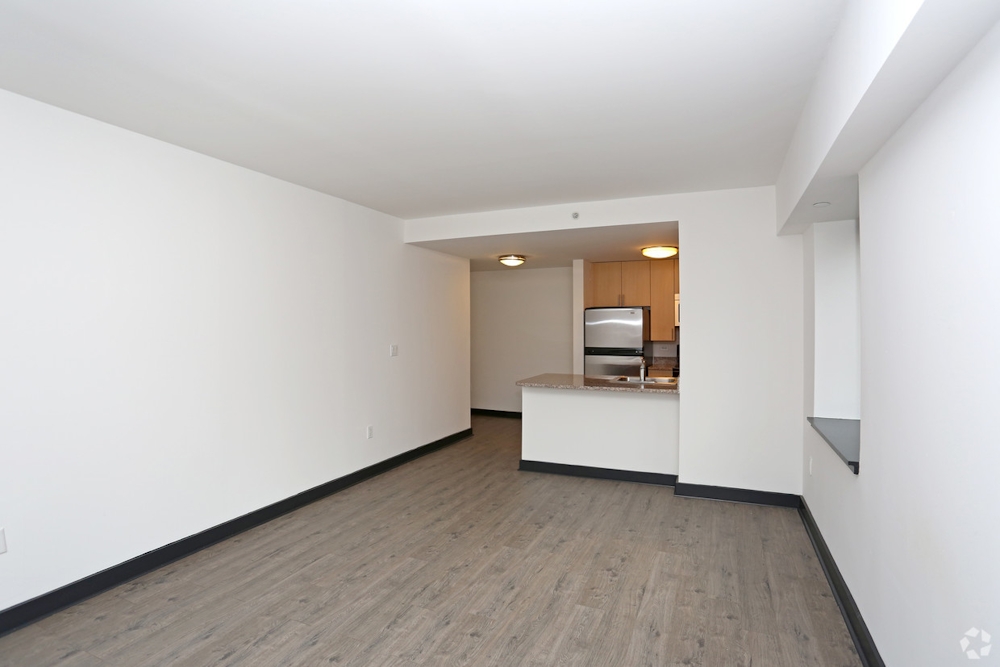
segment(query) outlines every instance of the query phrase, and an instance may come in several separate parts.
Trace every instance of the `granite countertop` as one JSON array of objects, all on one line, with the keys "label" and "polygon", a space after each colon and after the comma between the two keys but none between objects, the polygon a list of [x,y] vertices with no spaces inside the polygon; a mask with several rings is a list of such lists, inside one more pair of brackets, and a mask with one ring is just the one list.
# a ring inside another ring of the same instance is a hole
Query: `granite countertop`
[{"label": "granite countertop", "polygon": [[637,382],[624,382],[573,374],[546,373],[516,382],[517,386],[528,387],[622,392],[680,394],[678,385],[658,384],[641,384]]}]

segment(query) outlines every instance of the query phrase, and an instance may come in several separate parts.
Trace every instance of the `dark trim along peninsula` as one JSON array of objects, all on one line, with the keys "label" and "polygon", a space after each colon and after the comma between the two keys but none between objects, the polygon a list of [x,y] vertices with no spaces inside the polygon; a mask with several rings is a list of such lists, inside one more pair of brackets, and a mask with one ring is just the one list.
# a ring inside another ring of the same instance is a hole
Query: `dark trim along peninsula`
[{"label": "dark trim along peninsula", "polygon": [[678,482],[675,486],[675,496],[710,499],[791,508],[800,508],[801,496],[794,494],[771,492]]},{"label": "dark trim along peninsula", "polygon": [[835,599],[841,611],[854,644],[864,667],[885,667],[873,639],[849,590],[846,582],[841,574],[812,514],[803,498],[799,512],[807,533],[812,543],[822,568],[831,587]]},{"label": "dark trim along peninsula", "polygon": [[471,436],[472,429],[468,428],[302,492],[298,494],[164,546],[55,590],[19,604],[0,612],[0,636],[155,569],[266,522],[430,453]]},{"label": "dark trim along peninsula", "polygon": [[658,485],[673,486],[676,482],[677,476],[668,474],[610,469],[577,465],[560,464],[547,462],[527,460],[521,459],[518,470],[536,472],[621,481],[626,481]]},{"label": "dark trim along peninsula", "polygon": [[472,408],[470,412],[474,415],[478,415],[499,417],[519,419],[523,417],[521,412],[513,411],[506,411],[476,408]]}]

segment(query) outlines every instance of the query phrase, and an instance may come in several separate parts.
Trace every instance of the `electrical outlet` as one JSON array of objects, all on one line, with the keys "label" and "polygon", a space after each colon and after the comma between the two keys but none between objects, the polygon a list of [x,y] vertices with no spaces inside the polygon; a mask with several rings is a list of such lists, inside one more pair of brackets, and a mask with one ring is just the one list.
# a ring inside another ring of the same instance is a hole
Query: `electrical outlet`
[{"label": "electrical outlet", "polygon": [[389,349],[389,355],[390,357],[394,357],[398,356],[398,345],[396,344],[390,344]]},{"label": "electrical outlet", "polygon": [[813,472],[813,459],[810,455],[809,460],[808,467],[809,475],[812,476]]},{"label": "electrical outlet", "polygon": [[368,439],[372,439],[373,437],[373,425],[368,425],[366,431],[366,438]]},{"label": "electrical outlet", "polygon": [[7,553],[7,548],[5,536],[5,529],[0,527],[0,554]]}]

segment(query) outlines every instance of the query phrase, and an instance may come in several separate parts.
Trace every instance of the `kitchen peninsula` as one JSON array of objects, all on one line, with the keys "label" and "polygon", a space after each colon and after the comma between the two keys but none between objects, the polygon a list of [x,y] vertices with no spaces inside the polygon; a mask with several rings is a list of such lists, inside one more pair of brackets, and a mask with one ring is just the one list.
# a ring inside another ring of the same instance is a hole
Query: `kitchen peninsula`
[{"label": "kitchen peninsula", "polygon": [[650,378],[644,383],[633,377],[626,381],[567,374],[543,374],[516,382],[522,389],[522,429],[521,470],[550,472],[673,485],[678,472],[679,408],[679,387],[671,378]]}]

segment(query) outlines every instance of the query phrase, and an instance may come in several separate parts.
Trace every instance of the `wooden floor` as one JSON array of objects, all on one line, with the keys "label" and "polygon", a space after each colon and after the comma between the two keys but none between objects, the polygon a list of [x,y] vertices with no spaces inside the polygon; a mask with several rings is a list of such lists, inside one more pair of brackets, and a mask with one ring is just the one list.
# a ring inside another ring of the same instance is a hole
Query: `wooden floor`
[{"label": "wooden floor", "polygon": [[535,666],[539,665],[762,667],[858,667],[860,661],[796,511],[674,497],[672,488],[519,472],[519,420],[475,416],[475,437],[410,463],[128,583],[0,639],[0,666],[286,665],[474,665]]}]

